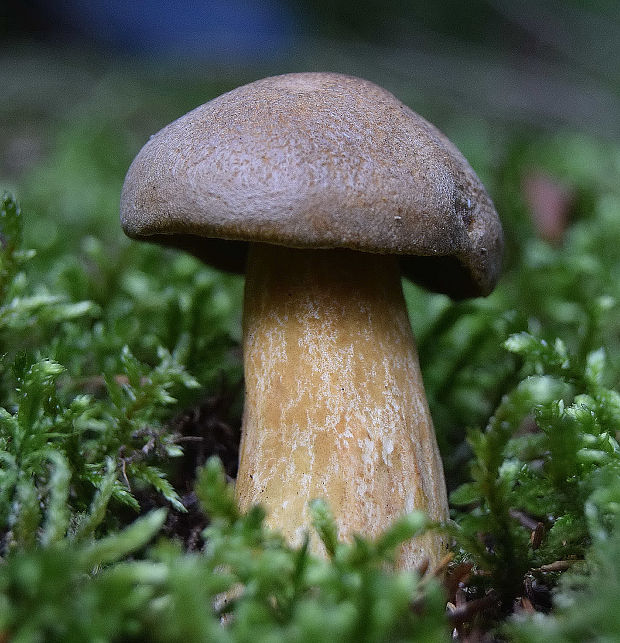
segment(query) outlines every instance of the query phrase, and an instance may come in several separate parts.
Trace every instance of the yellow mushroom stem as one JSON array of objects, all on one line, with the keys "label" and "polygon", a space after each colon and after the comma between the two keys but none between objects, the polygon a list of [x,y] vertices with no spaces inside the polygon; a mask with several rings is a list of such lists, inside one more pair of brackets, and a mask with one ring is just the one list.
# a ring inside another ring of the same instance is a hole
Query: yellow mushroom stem
[{"label": "yellow mushroom stem", "polygon": [[[290,543],[299,544],[310,525],[308,502],[318,497],[327,500],[336,518],[339,538],[349,540],[354,533],[377,537],[398,515],[420,508],[435,520],[445,520],[449,515],[442,467],[421,377],[415,344],[403,297],[397,259],[393,256],[363,253],[347,250],[302,250],[254,243],[248,259],[243,326],[246,394],[240,460],[236,491],[241,509],[261,502],[268,512],[267,524],[281,530]],[[432,532],[405,545],[400,557],[400,567],[411,568],[427,559],[433,566],[443,554],[442,537]],[[315,553],[323,549],[315,534],[311,542]]]}]

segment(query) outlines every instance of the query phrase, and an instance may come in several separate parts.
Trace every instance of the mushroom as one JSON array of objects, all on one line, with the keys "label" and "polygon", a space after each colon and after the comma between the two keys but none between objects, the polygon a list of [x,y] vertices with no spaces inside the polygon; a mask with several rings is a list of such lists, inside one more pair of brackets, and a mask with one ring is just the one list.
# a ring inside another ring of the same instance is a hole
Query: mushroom
[{"label": "mushroom", "polygon": [[[191,111],[154,135],[138,154],[127,173],[121,199],[121,223],[128,236],[181,248],[220,268],[242,271],[247,264],[243,324],[245,402],[236,495],[242,509],[261,502],[268,511],[267,523],[280,529],[292,543],[299,543],[309,524],[308,501],[321,496],[332,506],[341,539],[350,539],[355,532],[375,537],[402,513],[421,508],[435,521],[447,520],[448,510],[443,472],[401,287],[401,273],[430,288],[457,299],[489,294],[498,278],[503,243],[501,225],[485,189],[463,156],[438,130],[387,91],[366,80],[333,73],[295,73],[263,79],[235,89]],[[442,536],[431,532],[402,547],[400,566],[408,569],[428,558],[433,565],[442,555]]]}]

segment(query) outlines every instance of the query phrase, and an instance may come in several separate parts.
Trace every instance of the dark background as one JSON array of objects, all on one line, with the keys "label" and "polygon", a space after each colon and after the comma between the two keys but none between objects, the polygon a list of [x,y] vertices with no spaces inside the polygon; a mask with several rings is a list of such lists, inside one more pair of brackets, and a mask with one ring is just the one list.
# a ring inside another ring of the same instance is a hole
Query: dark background
[{"label": "dark background", "polygon": [[[167,72],[186,74],[190,69],[206,76],[232,75],[255,77],[261,74],[320,69],[353,73],[377,81],[405,99],[415,92],[418,104],[430,104],[434,113],[461,112],[546,128],[569,126],[603,137],[620,137],[620,4],[614,0],[577,1],[495,0],[412,2],[401,0],[290,0],[136,0],[66,0],[57,2],[8,0],[0,28],[5,53],[19,46],[76,52],[75,65],[82,65],[84,58],[109,64],[112,58],[139,60],[165,67]],[[5,61],[5,74],[12,61]]]}]

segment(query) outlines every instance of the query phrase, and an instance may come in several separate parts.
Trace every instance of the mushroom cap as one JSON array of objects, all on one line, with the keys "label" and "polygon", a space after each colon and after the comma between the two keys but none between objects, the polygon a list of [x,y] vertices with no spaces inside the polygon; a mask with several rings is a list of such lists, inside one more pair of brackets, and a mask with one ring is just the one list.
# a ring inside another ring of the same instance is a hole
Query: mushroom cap
[{"label": "mushroom cap", "polygon": [[456,298],[489,294],[499,277],[503,242],[501,225],[489,195],[464,157],[441,132],[383,88],[363,79],[332,73],[295,73],[262,79],[228,92],[191,111],[152,136],[134,160],[126,176],[121,199],[121,223],[127,235],[188,250],[206,262],[225,269],[243,271],[248,241],[302,248],[346,248],[364,252],[400,255],[403,273],[423,285]]}]

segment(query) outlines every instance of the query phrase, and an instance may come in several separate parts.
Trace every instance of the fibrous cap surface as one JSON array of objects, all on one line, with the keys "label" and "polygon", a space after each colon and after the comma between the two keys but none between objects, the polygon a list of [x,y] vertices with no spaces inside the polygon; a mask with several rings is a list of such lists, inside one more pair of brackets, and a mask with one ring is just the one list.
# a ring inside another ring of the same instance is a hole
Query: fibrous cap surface
[{"label": "fibrous cap surface", "polygon": [[347,248],[364,252],[399,254],[404,274],[429,287],[457,298],[488,294],[498,278],[503,243],[501,226],[489,196],[467,161],[440,131],[383,89],[366,80],[332,73],[301,73],[270,77],[235,89],[199,107],[165,127],[145,144],[128,171],[121,198],[121,221],[127,235],[183,248],[220,267],[243,271],[246,242],[253,241],[302,248]]}]

